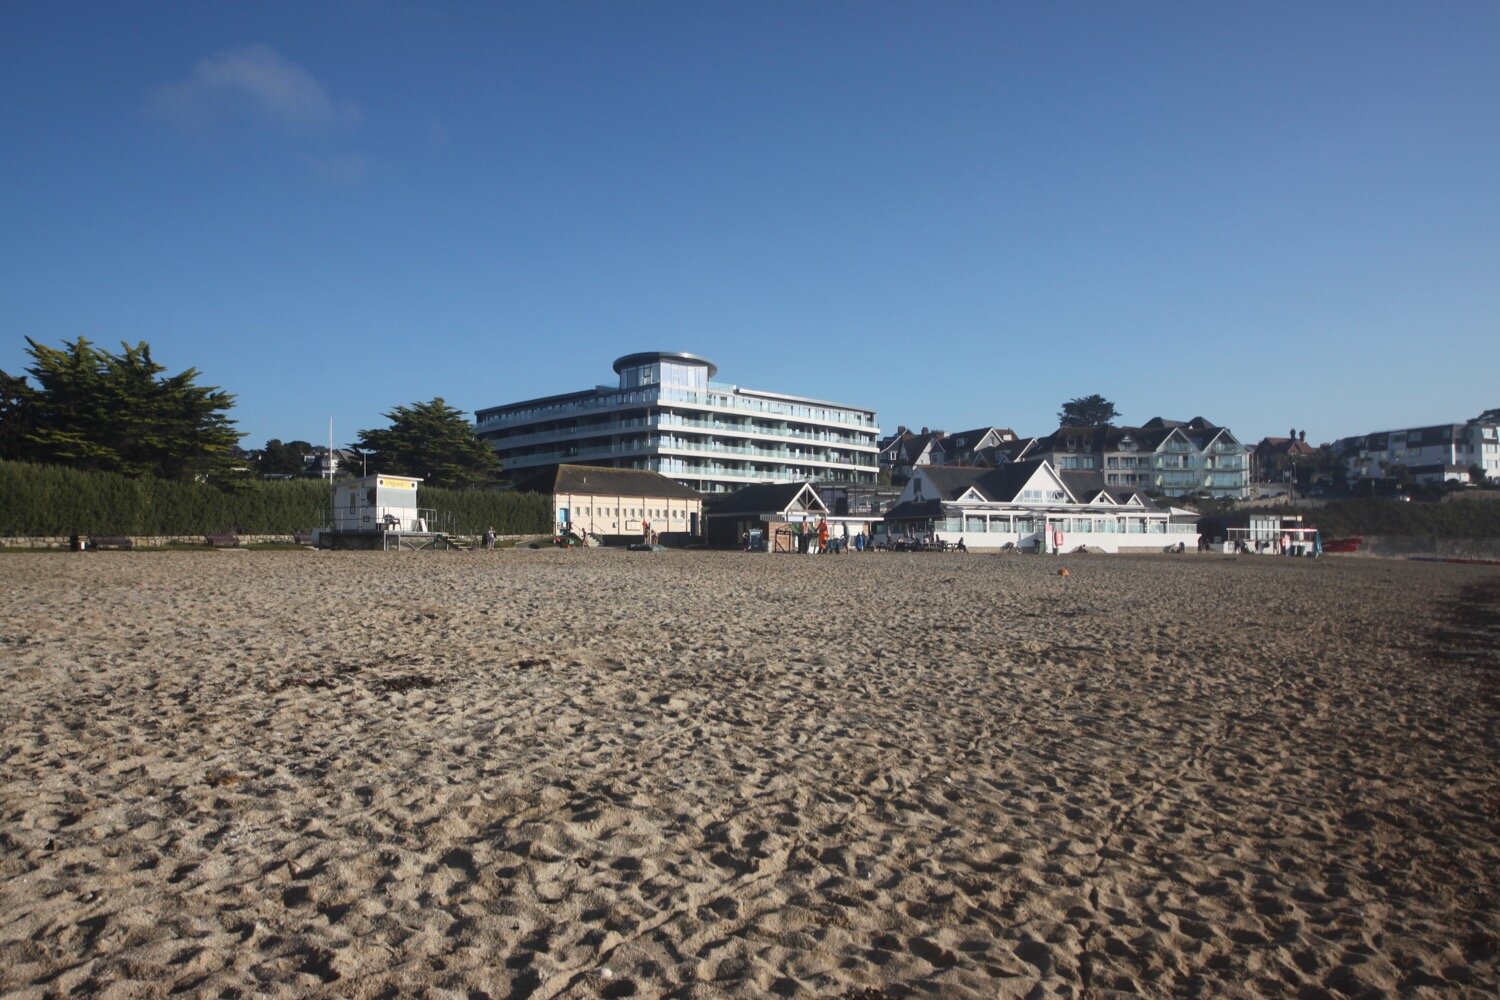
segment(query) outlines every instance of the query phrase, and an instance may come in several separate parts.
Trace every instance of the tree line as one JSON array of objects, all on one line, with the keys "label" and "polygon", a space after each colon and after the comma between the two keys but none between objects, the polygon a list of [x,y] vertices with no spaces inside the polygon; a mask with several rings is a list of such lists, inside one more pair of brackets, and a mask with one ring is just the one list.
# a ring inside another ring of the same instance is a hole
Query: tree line
[{"label": "tree line", "polygon": [[[294,476],[306,468],[307,456],[320,450],[306,442],[271,440],[259,453],[242,452],[230,412],[236,397],[218,387],[198,385],[199,374],[193,367],[173,375],[153,358],[148,343],[122,344],[119,352],[103,350],[81,336],[57,349],[26,338],[31,363],[20,376],[0,370],[0,460],[56,465],[75,470],[227,486],[262,475]],[[355,456],[354,469],[420,477],[429,488],[462,489],[495,483],[501,472],[496,452],[476,436],[464,413],[438,398],[385,412],[389,427],[361,430],[347,450]]]}]

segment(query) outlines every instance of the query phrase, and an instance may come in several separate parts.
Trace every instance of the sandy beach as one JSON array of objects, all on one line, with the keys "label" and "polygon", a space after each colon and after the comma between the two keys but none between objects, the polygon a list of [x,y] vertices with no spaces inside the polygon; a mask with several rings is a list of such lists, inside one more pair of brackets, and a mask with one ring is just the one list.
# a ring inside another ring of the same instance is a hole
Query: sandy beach
[{"label": "sandy beach", "polygon": [[6,997],[611,997],[1454,996],[1495,996],[1500,935],[1500,570],[1490,567],[1353,559],[899,555],[808,557],[669,552],[326,553],[244,552],[6,554],[0,560],[0,990]]}]

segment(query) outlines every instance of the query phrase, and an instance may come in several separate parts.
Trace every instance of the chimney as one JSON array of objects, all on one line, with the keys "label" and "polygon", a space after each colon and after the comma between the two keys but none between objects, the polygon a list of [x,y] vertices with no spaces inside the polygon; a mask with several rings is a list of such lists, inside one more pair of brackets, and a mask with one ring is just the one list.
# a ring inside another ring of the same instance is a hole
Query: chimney
[{"label": "chimney", "polygon": [[929,427],[923,426],[920,433],[923,435],[929,434]]},{"label": "chimney", "polygon": [[1296,439],[1296,430],[1294,426],[1293,428],[1289,429],[1289,438]]},{"label": "chimney", "polygon": [[1306,434],[1305,429],[1299,432],[1299,442],[1305,443]]}]

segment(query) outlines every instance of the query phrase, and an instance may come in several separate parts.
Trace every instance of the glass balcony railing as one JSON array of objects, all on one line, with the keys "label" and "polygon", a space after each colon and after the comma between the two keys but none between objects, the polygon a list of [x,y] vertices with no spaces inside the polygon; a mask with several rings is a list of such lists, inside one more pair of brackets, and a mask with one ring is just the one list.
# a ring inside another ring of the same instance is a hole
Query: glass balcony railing
[{"label": "glass balcony railing", "polygon": [[570,427],[556,427],[519,434],[490,438],[489,442],[499,450],[506,451],[531,445],[607,436],[642,429],[673,429],[754,440],[773,440],[780,439],[815,442],[834,447],[868,451],[873,458],[877,446],[874,436],[840,434],[828,431],[808,432],[785,426],[771,426],[719,421],[691,420],[669,413],[658,413],[647,419],[629,419],[601,423],[593,422]]},{"label": "glass balcony railing", "polygon": [[478,421],[475,428],[480,432],[508,426],[564,417],[570,414],[622,408],[676,403],[751,414],[768,414],[813,423],[846,425],[879,432],[873,414],[853,409],[777,400],[741,395],[732,387],[715,387],[712,383],[707,392],[667,387],[658,387],[624,390],[600,387],[593,396],[583,396],[492,414]]},{"label": "glass balcony railing", "polygon": [[[562,462],[617,458],[625,456],[639,456],[648,459],[675,453],[683,453],[744,456],[746,462],[773,465],[782,470],[796,465],[846,467],[875,474],[878,470],[877,465],[861,456],[845,455],[830,452],[818,453],[761,450],[752,448],[716,447],[689,442],[667,443],[630,443],[626,442],[593,447],[581,446],[540,450],[521,454],[507,455],[505,460],[513,469]],[[783,479],[795,478],[782,471],[777,474]]]}]

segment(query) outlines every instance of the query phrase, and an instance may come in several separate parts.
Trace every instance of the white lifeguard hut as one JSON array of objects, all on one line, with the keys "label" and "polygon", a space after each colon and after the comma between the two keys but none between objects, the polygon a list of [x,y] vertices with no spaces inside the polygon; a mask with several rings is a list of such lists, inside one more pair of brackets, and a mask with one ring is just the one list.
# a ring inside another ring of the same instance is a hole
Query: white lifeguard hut
[{"label": "white lifeguard hut", "polygon": [[332,489],[330,527],[318,535],[317,544],[322,548],[399,549],[421,549],[458,547],[450,533],[434,530],[432,511],[419,508],[417,498],[419,478],[381,474],[376,474],[337,483]]}]

